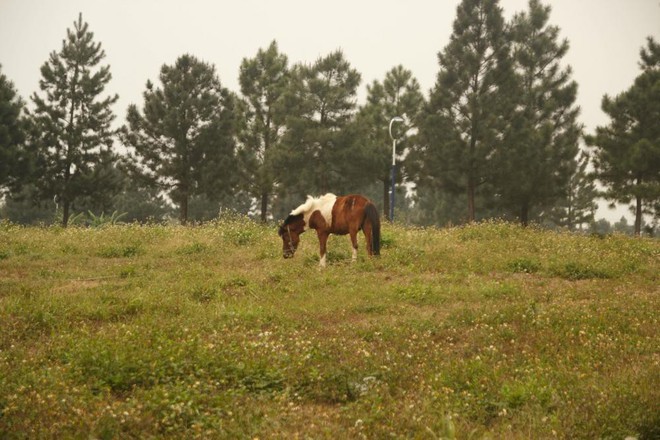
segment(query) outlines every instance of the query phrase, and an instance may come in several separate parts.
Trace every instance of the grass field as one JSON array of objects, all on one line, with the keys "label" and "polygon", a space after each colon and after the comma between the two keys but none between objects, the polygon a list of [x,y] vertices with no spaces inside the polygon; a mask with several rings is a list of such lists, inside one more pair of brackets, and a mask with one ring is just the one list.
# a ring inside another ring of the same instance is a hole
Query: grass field
[{"label": "grass field", "polygon": [[660,438],[660,241],[617,236],[599,238],[493,223],[446,229],[420,229],[384,225],[382,257],[367,260],[362,236],[359,262],[351,264],[348,237],[331,237],[327,269],[318,270],[317,237],[307,232],[294,260],[283,260],[277,229],[237,218],[196,227],[118,225],[102,228],[26,228],[0,223],[0,438],[114,438],[341,439],[345,438],[492,439],[587,438]]}]

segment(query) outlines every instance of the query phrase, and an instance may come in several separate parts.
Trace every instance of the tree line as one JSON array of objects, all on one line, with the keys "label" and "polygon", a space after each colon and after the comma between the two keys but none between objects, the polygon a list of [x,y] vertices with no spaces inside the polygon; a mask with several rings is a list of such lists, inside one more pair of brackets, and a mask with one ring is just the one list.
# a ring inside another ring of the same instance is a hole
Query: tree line
[{"label": "tree line", "polygon": [[644,214],[651,215],[655,224],[660,216],[660,46],[650,37],[641,51],[640,73],[631,87],[614,97],[604,96],[601,106],[612,122],[589,133],[584,133],[576,100],[578,86],[562,61],[570,42],[560,38],[560,29],[550,23],[551,8],[538,0],[530,0],[527,9],[506,22],[498,0],[463,0],[458,7],[449,43],[438,53],[439,72],[427,98],[411,71],[399,65],[368,85],[365,104],[356,103],[361,76],[339,49],[310,63],[292,64],[274,41],[240,64],[238,93],[224,88],[213,66],[188,53],[161,67],[157,81],[147,80],[141,103],[129,105],[123,126],[114,129],[112,107],[119,97],[104,92],[111,79],[110,66],[103,64],[105,53],[81,15],[68,32],[60,50],[53,52],[42,66],[38,92],[32,93],[30,109],[17,94],[10,80],[0,72],[0,189],[5,195],[3,216],[22,223],[51,222],[55,211],[64,227],[81,214],[121,212],[128,221],[162,220],[175,210],[180,222],[209,219],[229,210],[252,214],[263,220],[281,217],[307,194],[361,192],[380,202],[384,215],[388,215],[392,142],[387,128],[395,115],[404,120],[392,126],[397,143],[399,205],[396,210],[402,220],[425,225],[459,224],[494,217],[574,228],[593,222],[597,197],[635,205],[635,234],[641,232]]}]

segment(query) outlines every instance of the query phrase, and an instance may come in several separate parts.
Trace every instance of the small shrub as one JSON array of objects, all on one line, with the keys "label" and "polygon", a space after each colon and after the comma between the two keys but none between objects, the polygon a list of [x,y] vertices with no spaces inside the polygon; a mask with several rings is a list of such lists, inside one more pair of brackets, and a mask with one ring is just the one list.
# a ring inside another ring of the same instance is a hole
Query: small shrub
[{"label": "small shrub", "polygon": [[134,298],[130,299],[114,295],[104,294],[99,297],[102,307],[95,307],[88,310],[83,310],[80,312],[81,316],[89,320],[97,322],[124,322],[138,315],[144,311],[144,302],[139,298]]},{"label": "small shrub", "polygon": [[525,257],[521,257],[510,261],[507,265],[507,267],[511,272],[518,273],[535,273],[539,271],[542,266],[538,260]]},{"label": "small shrub", "polygon": [[130,266],[120,269],[119,276],[119,277],[123,279],[124,279],[132,277],[136,275],[136,271],[135,267],[131,266]]},{"label": "small shrub", "polygon": [[101,257],[106,258],[128,258],[137,256],[142,253],[140,245],[135,244],[123,246],[113,246],[104,248],[97,254]]},{"label": "small shrub", "polygon": [[433,287],[427,284],[416,282],[418,283],[413,283],[403,286],[398,286],[395,291],[400,298],[416,303],[423,303],[427,300],[433,295],[434,291]]},{"label": "small shrub", "polygon": [[516,296],[520,291],[518,287],[510,283],[490,282],[492,283],[487,283],[478,289],[479,292],[483,297],[491,299],[495,298],[512,297]]},{"label": "small shrub", "polygon": [[182,247],[177,250],[177,253],[183,255],[190,255],[199,254],[207,251],[208,247],[201,243],[196,242]]},{"label": "small shrub", "polygon": [[120,219],[128,214],[126,213],[119,213],[118,211],[114,211],[110,216],[106,216],[104,212],[99,215],[95,215],[92,211],[88,211],[88,215],[89,219],[88,222],[89,226],[94,227],[99,227],[112,225],[116,225],[121,223]]},{"label": "small shrub", "polygon": [[380,245],[382,249],[393,248],[396,244],[396,243],[393,237],[389,234],[381,234],[380,241]]},{"label": "small shrub", "polygon": [[303,399],[307,399],[320,404],[343,404],[352,402],[358,399],[360,395],[359,382],[352,377],[352,375],[347,372],[341,369],[324,372],[318,371],[298,384],[297,391]]},{"label": "small shrub", "polygon": [[563,265],[555,267],[551,272],[555,275],[573,281],[589,279],[604,279],[613,278],[613,274],[611,272],[582,263],[573,262],[569,262]]},{"label": "small shrub", "polygon": [[218,292],[216,289],[210,287],[202,286],[203,287],[198,287],[194,289],[190,292],[190,297],[195,301],[201,303],[208,303],[217,298]]}]

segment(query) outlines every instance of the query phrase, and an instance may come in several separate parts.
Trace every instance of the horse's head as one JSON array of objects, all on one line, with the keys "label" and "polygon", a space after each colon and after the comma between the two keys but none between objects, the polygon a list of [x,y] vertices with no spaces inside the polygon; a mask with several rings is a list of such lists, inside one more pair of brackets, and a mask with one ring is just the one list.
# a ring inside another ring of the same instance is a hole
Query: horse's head
[{"label": "horse's head", "polygon": [[282,239],[283,243],[283,258],[292,258],[294,255],[299,243],[299,237],[304,231],[305,222],[302,214],[296,215],[289,215],[282,225],[280,227],[278,233]]}]

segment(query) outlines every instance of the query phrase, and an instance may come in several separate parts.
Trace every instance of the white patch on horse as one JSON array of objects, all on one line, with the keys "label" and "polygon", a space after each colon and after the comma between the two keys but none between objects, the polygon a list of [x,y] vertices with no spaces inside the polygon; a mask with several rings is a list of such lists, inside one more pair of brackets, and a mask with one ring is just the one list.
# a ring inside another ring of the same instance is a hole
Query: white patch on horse
[{"label": "white patch on horse", "polygon": [[326,267],[326,255],[324,254],[320,259],[320,267]]},{"label": "white patch on horse", "polygon": [[289,214],[296,215],[303,214],[306,228],[308,226],[311,215],[318,209],[329,227],[332,223],[332,209],[336,201],[337,196],[331,193],[328,193],[320,197],[316,198],[308,195],[306,202],[295,209]]}]

